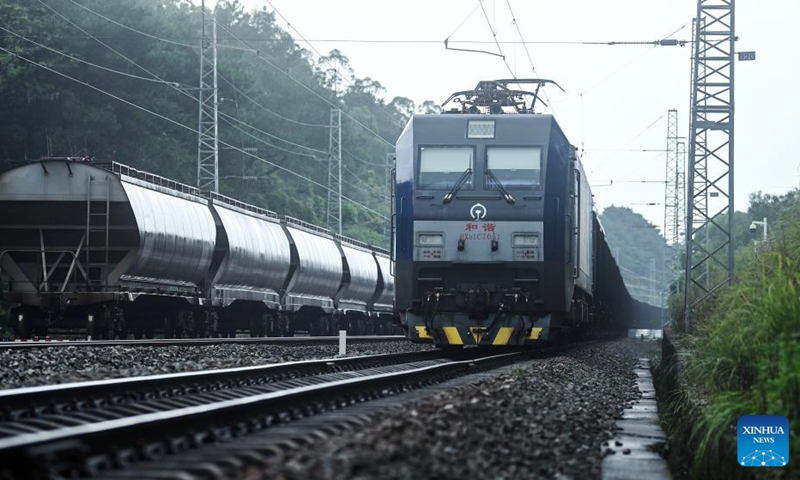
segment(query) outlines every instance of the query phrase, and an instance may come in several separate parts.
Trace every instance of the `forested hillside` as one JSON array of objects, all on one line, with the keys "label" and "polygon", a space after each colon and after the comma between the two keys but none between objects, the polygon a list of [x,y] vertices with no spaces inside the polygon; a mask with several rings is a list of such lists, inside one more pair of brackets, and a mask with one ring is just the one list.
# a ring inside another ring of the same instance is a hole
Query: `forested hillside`
[{"label": "forested hillside", "polygon": [[[57,156],[86,156],[105,161],[115,160],[190,184],[196,184],[199,58],[201,11],[187,0],[67,0],[61,1],[7,0],[0,3],[0,160]],[[215,11],[218,30],[220,193],[323,226],[326,220],[330,109],[342,108],[343,212],[344,234],[381,246],[389,212],[385,182],[387,154],[415,106],[409,99],[397,97],[387,103],[379,81],[357,77],[344,53],[334,50],[327,57],[316,59],[276,24],[273,14],[265,10],[247,12],[237,0],[222,0]]]},{"label": "forested hillside", "polygon": [[668,277],[666,270],[665,251],[665,241],[658,229],[630,208],[611,206],[603,211],[600,217],[609,245],[620,267],[626,285],[631,293],[636,299],[660,306],[662,292]]}]

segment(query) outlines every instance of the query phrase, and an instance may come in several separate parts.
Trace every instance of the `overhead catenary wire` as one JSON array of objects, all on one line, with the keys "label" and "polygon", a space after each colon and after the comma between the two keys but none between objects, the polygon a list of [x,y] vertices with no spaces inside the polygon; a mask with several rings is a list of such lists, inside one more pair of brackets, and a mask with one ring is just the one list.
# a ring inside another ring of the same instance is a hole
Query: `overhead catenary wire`
[{"label": "overhead catenary wire", "polygon": [[[296,147],[322,154],[327,156],[329,152],[296,143],[257,128],[230,115],[223,112],[219,112],[219,115],[224,117],[229,120],[238,124],[243,125],[261,134]],[[289,151],[291,153],[301,153]],[[302,154],[305,155],[312,156],[314,155]]]},{"label": "overhead catenary wire", "polygon": [[0,30],[7,32],[13,37],[21,39],[34,45],[70,59],[74,61],[112,73],[132,78],[139,80],[175,86],[181,86],[180,82],[173,82],[155,78],[144,77],[117,70],[97,64],[88,61],[58,50],[26,37],[2,26],[0,26]]},{"label": "overhead catenary wire", "polygon": [[[166,116],[148,109],[137,104],[99,88],[89,83],[49,67],[27,57],[0,46],[0,50],[13,57],[21,60],[77,83],[146,113],[150,114],[175,125],[192,133],[199,134],[198,130],[177,121]],[[310,178],[289,169],[281,165],[271,162],[243,149],[226,142],[219,140],[220,144],[233,150],[237,151],[278,169],[309,182],[328,191],[328,187]],[[342,194],[343,199],[352,203],[376,215],[385,220],[390,220],[387,216],[363,204]]]},{"label": "overhead catenary wire", "polygon": [[318,124],[303,122],[287,117],[264,106],[243,91],[237,87],[219,72],[217,74],[218,78],[228,85],[236,92],[255,105],[259,108],[281,119],[297,125],[321,128],[330,128],[330,124]]},{"label": "overhead catenary wire", "polygon": [[[370,186],[363,182],[363,187],[356,186],[359,190],[370,193],[374,195],[377,195],[384,198],[388,198],[387,192],[382,192],[373,187]],[[343,165],[343,169],[350,174],[357,180],[361,181],[361,177],[355,172],[345,165]]]},{"label": "overhead catenary wire", "polygon": [[[198,54],[196,45],[192,45],[174,41],[153,35],[143,31],[134,28],[117,21],[76,2],[73,0],[68,1],[91,13],[120,27],[155,40],[192,48]],[[328,124],[314,124],[298,121],[282,115],[265,107],[246,94],[236,87],[222,75],[218,73],[218,77],[250,101],[263,110],[282,119],[299,125],[329,128]],[[69,22],[74,26],[79,29],[92,39],[99,42],[99,37],[90,35],[72,22]],[[251,52],[258,51],[254,49],[248,48],[245,51]],[[225,45],[217,45],[219,47]],[[168,83],[162,80],[164,83]]]},{"label": "overhead catenary wire", "polygon": [[[240,94],[255,104],[262,109],[278,117],[296,124],[309,126],[329,128],[329,125],[315,124],[311,124],[294,120],[279,114],[265,107],[240,90],[225,78],[219,75],[222,79]],[[74,0],[69,0],[84,9],[114,24],[150,38],[163,41],[170,43],[176,43],[169,40],[158,37],[152,35],[125,25],[75,2]],[[58,15],[91,38],[97,41],[135,65],[140,66],[128,58],[102,42],[61,15]],[[277,139],[297,145],[282,138],[262,131],[260,132]],[[146,70],[145,71],[160,81],[167,84],[172,84],[161,79],[156,75]],[[190,95],[184,91],[181,91],[187,95],[195,101],[195,97]],[[195,48],[191,45],[178,43],[177,44]],[[40,0],[39,1],[52,10],[55,11]],[[247,51],[255,51],[252,49],[247,49]],[[309,148],[311,147],[300,146],[304,148]],[[286,152],[295,153],[288,150]],[[255,127],[250,127],[257,130]],[[276,148],[280,148],[273,145]]]},{"label": "overhead catenary wire", "polygon": [[[301,86],[315,96],[322,100],[333,108],[341,109],[341,106],[334,103],[324,97],[280,67],[276,65],[257,51],[253,54],[259,59],[278,71],[294,82]],[[344,115],[366,131],[371,134],[390,147],[394,147],[393,143],[386,139],[350,114],[347,110],[342,109],[342,114]],[[246,42],[242,40],[223,25],[217,22],[218,26],[234,39],[243,45],[249,47]]]},{"label": "overhead catenary wire", "polygon": [[[522,32],[511,5],[510,0],[506,0],[507,5],[512,18],[512,21],[517,31],[523,46],[531,67],[533,73],[535,77],[539,77],[535,67],[531,56],[522,36]],[[555,115],[555,109],[547,94],[547,90],[543,89],[542,91],[545,97],[547,104]]]},{"label": "overhead catenary wire", "polygon": [[493,27],[483,4],[482,0],[478,0],[480,8],[483,12],[484,16],[491,31],[497,47],[501,57],[512,78],[516,79],[517,78],[515,74],[509,65],[502,51],[502,48],[497,40],[497,33]]},{"label": "overhead catenary wire", "polygon": [[357,156],[348,150],[343,148],[343,152],[353,159],[361,163],[371,166],[386,168],[387,164],[385,163],[381,163],[371,162],[363,159]]},{"label": "overhead catenary wire", "polygon": [[[304,35],[268,0],[264,0],[273,10],[287,25],[291,29],[317,54],[322,61],[333,67],[337,74],[337,77],[342,79],[355,88],[355,84],[347,78],[341,75],[338,68],[329,61],[310,41],[306,39]],[[387,116],[392,122],[396,122],[398,120],[389,112],[380,107],[379,110]]]},{"label": "overhead catenary wire", "polygon": [[[52,48],[48,46],[35,41],[0,26],[0,29],[13,34],[17,37],[34,44],[40,47],[82,63],[87,64],[108,71],[141,80],[150,81],[166,85],[175,89],[180,93],[195,101],[195,97],[187,92],[184,86],[178,83],[165,80],[160,77],[156,74],[139,65],[134,61],[114,49],[103,42],[98,42],[127,61],[135,65],[155,78],[147,78],[115,70],[83,60]],[[278,136],[264,131],[232,117],[229,117],[237,122],[270,137],[298,147],[307,149],[327,155],[327,152],[298,144],[290,141]],[[92,35],[59,13],[52,10],[63,19],[88,36],[96,40]],[[293,154],[309,156],[313,157],[313,155],[303,154],[279,147],[271,143],[263,142],[272,147]],[[220,115],[227,115],[223,111]]]},{"label": "overhead catenary wire", "polygon": [[[162,79],[156,74],[148,70],[118,51],[103,42],[98,40],[88,32],[58,12],[51,8],[40,0],[40,2],[63,19],[89,37],[93,39],[124,59],[146,72],[162,83],[174,88],[184,95],[196,101],[195,97],[187,92],[183,88],[178,88],[176,82],[169,82]],[[292,145],[322,153],[327,155],[327,152],[297,144],[278,136],[274,135],[242,122],[237,119],[237,122],[258,131],[263,134]],[[271,147],[290,153],[299,154],[299,153],[270,144]],[[113,21],[107,17],[97,14],[110,21]],[[221,115],[227,115],[222,112]]]},{"label": "overhead catenary wire", "polygon": [[73,0],[68,0],[73,4],[86,11],[120,27],[134,32],[143,36],[149,37],[149,38],[179,46],[195,49],[196,45],[189,44],[171,40],[158,37],[142,31],[133,28],[116,21],[97,12]]},{"label": "overhead catenary wire", "polygon": [[275,149],[294,155],[316,159],[321,158],[309,153],[298,152],[281,147],[271,143],[245,130],[235,123],[233,121],[239,122],[237,119],[222,112],[218,112],[222,121],[243,134],[248,137]]},{"label": "overhead catenary wire", "polygon": [[[131,63],[155,78],[159,79],[165,84],[177,90],[184,95],[196,102],[196,98],[184,90],[164,81],[159,76],[143,67],[128,57],[95,37],[91,34],[45,3],[41,0],[37,0],[43,5],[62,19],[88,36],[127,61]],[[193,133],[200,134],[197,130],[139,106],[133,103],[111,94],[89,84],[52,69],[48,69],[55,73],[61,75],[90,87],[102,93],[106,94],[149,113],[155,114],[161,118],[172,122],[184,128],[189,128]],[[314,184],[328,190],[327,186],[313,180],[289,169],[256,156],[249,152],[226,143],[220,141],[219,143],[230,148],[241,152],[273,166],[281,170],[297,176]],[[387,220],[388,218],[379,212],[342,194],[342,198],[350,202]],[[24,57],[17,55],[18,58],[22,58],[39,66],[43,66]],[[285,149],[281,149],[291,153],[297,153]],[[223,27],[230,35],[230,33],[224,26]],[[273,148],[282,148],[272,145]]]},{"label": "overhead catenary wire", "polygon": [[195,98],[186,92],[176,87],[165,81],[158,76],[125,55],[104,42],[100,40],[87,31],[53,8],[42,0],[38,0],[38,2],[54,13],[59,17],[83,33],[88,37],[99,43],[109,50],[153,77],[178,90],[182,93],[193,99]]}]

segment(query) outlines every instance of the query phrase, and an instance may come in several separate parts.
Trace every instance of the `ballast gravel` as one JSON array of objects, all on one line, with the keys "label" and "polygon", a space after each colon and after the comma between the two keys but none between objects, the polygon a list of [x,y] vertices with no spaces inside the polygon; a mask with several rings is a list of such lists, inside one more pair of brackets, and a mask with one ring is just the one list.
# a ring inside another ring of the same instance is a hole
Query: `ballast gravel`
[{"label": "ballast gravel", "polygon": [[620,340],[583,348],[550,358],[540,359],[515,367],[508,373],[456,390],[448,390],[410,403],[406,409],[395,411],[365,428],[277,456],[268,469],[247,472],[247,478],[291,480],[308,479],[577,479],[599,478],[603,455],[625,453],[602,445],[610,438],[614,422],[631,403],[640,397],[633,369],[640,345],[630,340]]},{"label": "ballast gravel", "polygon": [[[54,347],[27,349],[0,349],[0,389],[83,381],[237,367],[336,357],[338,353],[338,345],[329,344],[313,345],[218,344],[198,346],[172,346]],[[404,340],[381,342],[352,342],[347,345],[347,356],[357,356],[420,351],[435,349],[432,345],[414,344]]]}]

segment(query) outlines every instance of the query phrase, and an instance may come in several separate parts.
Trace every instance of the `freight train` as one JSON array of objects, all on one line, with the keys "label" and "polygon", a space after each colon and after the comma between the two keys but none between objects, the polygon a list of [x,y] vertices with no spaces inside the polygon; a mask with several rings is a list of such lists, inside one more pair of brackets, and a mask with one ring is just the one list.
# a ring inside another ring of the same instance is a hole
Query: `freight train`
[{"label": "freight train", "polygon": [[84,329],[92,338],[141,337],[163,332],[166,337],[235,335],[237,331],[248,330],[252,336],[291,335],[298,330],[313,334],[330,334],[341,328],[353,333],[389,333],[392,328],[394,285],[388,252],[329,232],[302,221],[116,163],[102,164],[80,158],[52,158],[15,164],[0,173],[0,299],[13,304],[8,323],[22,337],[58,330]]},{"label": "freight train", "polygon": [[[414,115],[397,141],[393,214],[393,255],[396,262],[396,310],[402,327],[411,340],[445,346],[476,345],[517,345],[578,335],[623,332],[637,319],[660,315],[654,307],[634,300],[627,291],[596,214],[591,189],[577,153],[553,116],[533,113],[541,87],[551,81],[542,79],[481,81],[474,89],[454,93],[444,104],[441,114]],[[511,89],[515,85],[536,85],[533,91]]]}]

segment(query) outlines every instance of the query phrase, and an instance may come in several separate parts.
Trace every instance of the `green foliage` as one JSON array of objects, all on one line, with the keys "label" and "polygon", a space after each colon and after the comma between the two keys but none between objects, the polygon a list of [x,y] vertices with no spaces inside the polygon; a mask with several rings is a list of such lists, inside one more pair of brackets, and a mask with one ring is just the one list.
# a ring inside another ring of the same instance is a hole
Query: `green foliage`
[{"label": "green foliage", "polygon": [[605,208],[600,217],[609,246],[618,263],[628,290],[635,299],[656,305],[660,305],[660,294],[664,288],[663,281],[667,277],[665,255],[666,244],[658,229],[630,208],[613,206]]},{"label": "green foliage", "polygon": [[[773,197],[764,203],[762,196],[751,196],[751,208],[773,219],[774,229],[769,244],[759,246],[758,252],[746,241],[737,253],[737,282],[693,317],[693,334],[688,337],[691,354],[688,359],[689,380],[702,391],[708,401],[692,431],[692,441],[699,470],[710,474],[719,461],[730,461],[731,453],[723,450],[726,436],[734,436],[737,419],[744,414],[782,414],[789,418],[792,456],[800,455],[800,333],[800,270],[800,204],[797,200],[797,191],[781,198]],[[800,474],[800,464],[790,461],[788,476]]]},{"label": "green foliage", "polygon": [[[2,26],[14,33],[0,32],[1,47],[179,123],[172,123],[0,50],[0,159],[39,158],[45,156],[91,156],[103,161],[114,160],[192,185],[196,180],[198,103],[197,94],[201,18],[199,7],[185,0],[152,0],[57,2],[10,0],[0,3]],[[386,177],[387,154],[416,106],[410,99],[397,97],[387,104],[379,81],[357,77],[344,53],[335,50],[317,61],[276,24],[274,16],[265,9],[246,11],[239,0],[223,0],[217,3],[220,130],[219,140],[248,153],[221,145],[219,164],[221,193],[271,210],[324,226],[326,221],[330,106],[342,108],[343,196],[343,222],[346,234],[381,245],[389,206]],[[52,49],[55,53],[24,39],[28,38]],[[98,15],[105,16],[129,28],[111,22]]]}]

